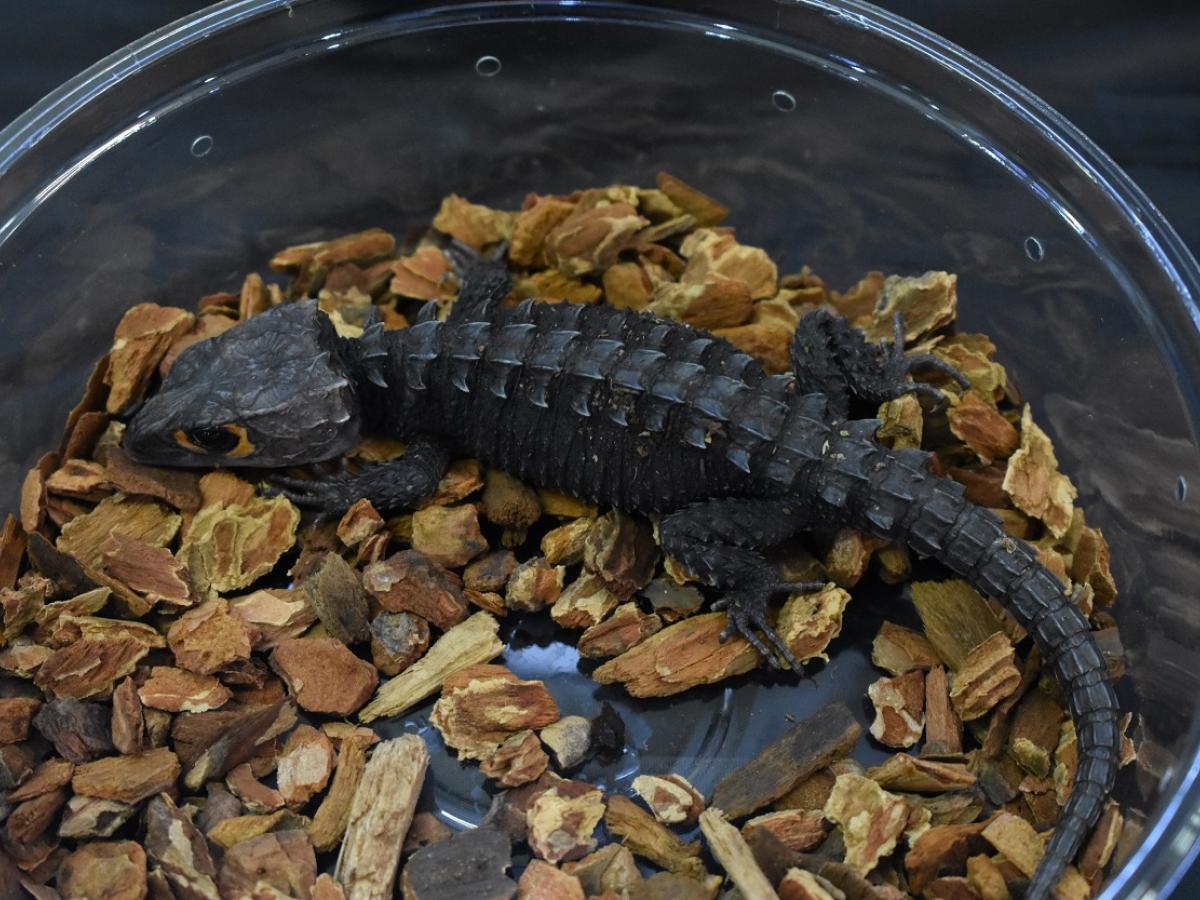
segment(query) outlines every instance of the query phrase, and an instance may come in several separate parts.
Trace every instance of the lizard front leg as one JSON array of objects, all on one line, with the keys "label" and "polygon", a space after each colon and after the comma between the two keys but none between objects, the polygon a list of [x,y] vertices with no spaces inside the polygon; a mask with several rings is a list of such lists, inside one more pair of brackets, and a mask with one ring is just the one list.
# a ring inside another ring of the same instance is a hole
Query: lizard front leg
[{"label": "lizard front leg", "polygon": [[434,492],[449,463],[449,452],[441,445],[429,437],[416,437],[408,443],[403,456],[393,461],[369,466],[354,474],[342,473],[311,480],[274,476],[268,479],[271,491],[289,499],[299,507],[319,510],[323,518],[339,515],[359,499],[368,499],[379,511],[410,508]]},{"label": "lizard front leg", "polygon": [[[771,625],[767,617],[768,603],[775,595],[820,590],[824,583],[798,583],[782,581],[777,570],[759,552],[781,542],[805,527],[807,518],[796,503],[757,498],[731,498],[696,503],[665,517],[659,524],[659,536],[663,550],[703,583],[728,592],[713,608],[727,610],[728,622],[722,638],[735,633],[745,637],[774,667],[779,665],[772,648],[798,673],[802,674],[801,666],[788,646]],[[756,634],[756,629],[763,633],[766,643]]]}]

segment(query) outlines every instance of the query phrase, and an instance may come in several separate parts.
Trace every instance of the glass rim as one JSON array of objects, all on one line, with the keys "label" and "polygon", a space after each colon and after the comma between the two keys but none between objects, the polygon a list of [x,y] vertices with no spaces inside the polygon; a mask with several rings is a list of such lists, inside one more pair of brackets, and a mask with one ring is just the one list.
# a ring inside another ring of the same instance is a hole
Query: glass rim
[{"label": "glass rim", "polygon": [[[981,58],[918,24],[861,0],[755,0],[747,6],[805,8],[848,23],[918,55],[952,76],[979,89],[1044,138],[1086,176],[1091,187],[1102,191],[1114,202],[1175,289],[1195,327],[1200,330],[1200,264],[1170,224],[1140,188],[1103,150],[1045,101]],[[77,112],[157,62],[188,49],[211,36],[280,12],[318,5],[331,0],[223,0],[167,24],[114,51],[51,91],[0,131],[0,178]],[[1128,890],[1139,890],[1139,895],[1161,895],[1173,888],[1200,849],[1200,754],[1181,761],[1171,776],[1171,790],[1135,849],[1102,892],[1102,900],[1114,900]],[[681,12],[680,0],[534,0],[483,0],[445,5],[461,14],[464,8],[506,6],[570,10],[571,17],[583,17],[587,10],[656,9]],[[796,38],[781,18],[774,30]],[[419,4],[428,11],[444,4]],[[394,12],[402,12],[407,4],[397,3]],[[1192,731],[1193,739],[1200,731],[1200,722]]]}]

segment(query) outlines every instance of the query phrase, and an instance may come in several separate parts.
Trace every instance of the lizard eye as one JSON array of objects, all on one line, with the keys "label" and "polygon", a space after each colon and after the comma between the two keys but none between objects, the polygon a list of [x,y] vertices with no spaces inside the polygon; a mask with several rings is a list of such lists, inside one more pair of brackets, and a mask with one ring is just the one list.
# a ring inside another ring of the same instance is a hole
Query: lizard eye
[{"label": "lizard eye", "polygon": [[175,437],[178,443],[191,450],[229,456],[244,456],[254,450],[254,445],[248,440],[245,429],[239,425],[228,424],[220,426],[200,427],[188,430],[175,432]]},{"label": "lizard eye", "polygon": [[236,447],[239,437],[231,431],[221,427],[194,428],[188,435],[191,441],[209,452],[224,453]]}]

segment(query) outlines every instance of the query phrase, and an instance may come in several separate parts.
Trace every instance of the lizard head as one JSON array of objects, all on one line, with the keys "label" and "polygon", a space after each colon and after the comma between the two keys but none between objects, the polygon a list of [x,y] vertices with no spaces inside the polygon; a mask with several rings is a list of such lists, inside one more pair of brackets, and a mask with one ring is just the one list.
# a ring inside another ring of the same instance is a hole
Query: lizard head
[{"label": "lizard head", "polygon": [[123,441],[127,453],[137,462],[169,466],[209,466],[218,465],[276,467],[326,460],[346,451],[358,441],[361,415],[353,358],[328,317],[311,301],[283,305],[239,324],[219,336],[194,344],[178,356],[158,392],[140,407],[127,425]]}]

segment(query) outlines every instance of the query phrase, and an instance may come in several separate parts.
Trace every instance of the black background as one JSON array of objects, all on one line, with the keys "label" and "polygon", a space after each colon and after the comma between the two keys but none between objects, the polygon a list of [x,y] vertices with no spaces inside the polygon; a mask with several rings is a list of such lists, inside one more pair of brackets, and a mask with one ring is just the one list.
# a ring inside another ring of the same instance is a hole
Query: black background
[{"label": "black background", "polygon": [[[878,5],[907,17],[965,47],[1028,87],[1082,129],[1142,187],[1195,254],[1200,248],[1200,2],[1113,0],[884,0]],[[151,30],[204,6],[196,0],[33,0],[0,0],[0,126],[8,122],[53,88],[107,54]],[[1200,897],[1200,871],[1192,871],[1176,891],[1176,898]]]}]

